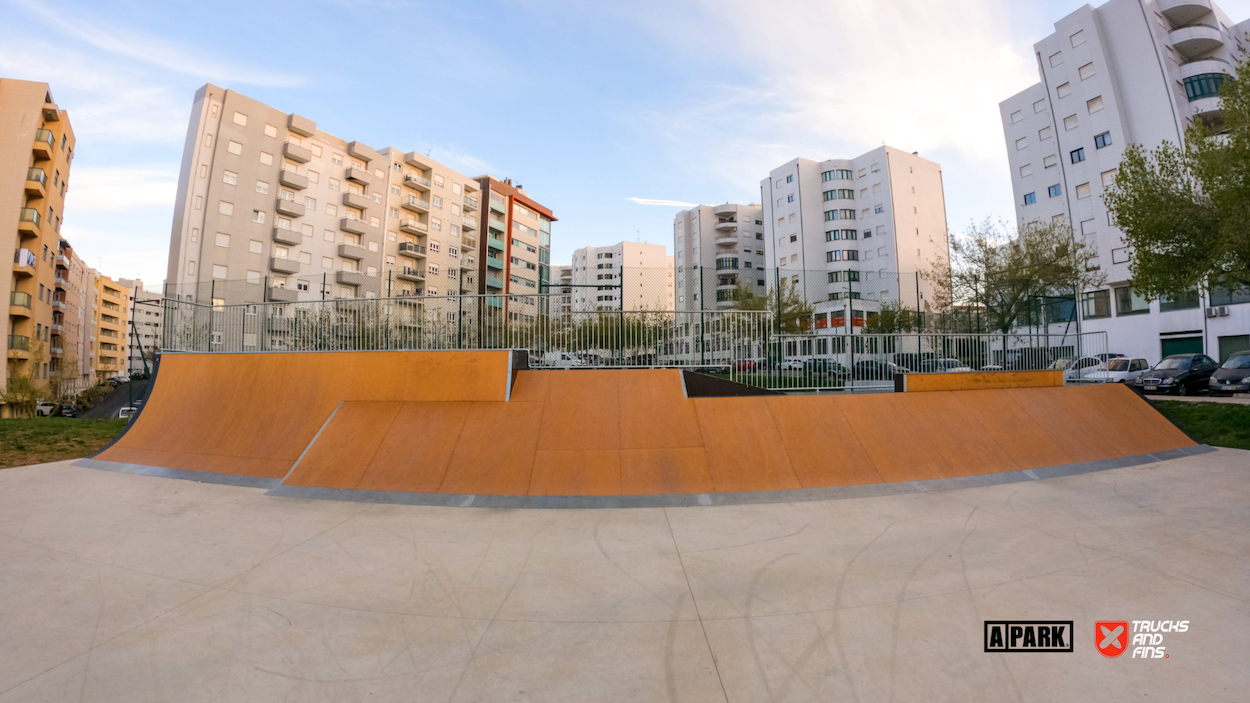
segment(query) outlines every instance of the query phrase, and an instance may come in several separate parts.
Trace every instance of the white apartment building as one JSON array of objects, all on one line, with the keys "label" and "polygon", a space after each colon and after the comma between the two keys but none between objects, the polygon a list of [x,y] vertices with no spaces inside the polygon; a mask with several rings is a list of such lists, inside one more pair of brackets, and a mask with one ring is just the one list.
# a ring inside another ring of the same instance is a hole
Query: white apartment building
[{"label": "white apartment building", "polygon": [[668,256],[665,246],[625,241],[608,247],[585,247],[574,251],[571,265],[557,267],[556,283],[560,306],[568,305],[568,311],[579,312],[602,310],[636,310],[669,311],[674,309],[674,257]]},{"label": "white apartment building", "polygon": [[196,93],[184,151],[172,231],[167,282],[170,295],[205,303],[280,302],[363,297],[435,296],[477,291],[479,213],[478,183],[419,153],[388,148],[377,151],[358,141],[346,141],[317,129],[315,122],[295,114],[287,114],[233,91],[208,84]]},{"label": "white apartment building", "polygon": [[886,145],[854,158],[816,161],[799,157],[771,171],[761,183],[763,227],[769,285],[778,277],[813,305],[816,330],[838,334],[853,333],[885,301],[895,302],[910,310],[931,311],[933,302],[932,288],[917,275],[948,259],[948,238],[941,165]]},{"label": "white apartment building", "polygon": [[674,220],[675,305],[678,310],[732,309],[735,305],[732,296],[740,281],[752,286],[757,295],[765,295],[770,282],[765,274],[765,237],[761,206],[757,204],[726,204],[720,205],[701,205],[677,213]]},{"label": "white apartment building", "polygon": [[162,294],[145,290],[143,280],[119,279],[119,283],[131,289],[130,308],[130,319],[134,327],[129,331],[126,347],[128,351],[128,373],[144,372],[145,368],[150,372],[155,352],[160,349],[162,340],[161,334],[162,306],[160,302],[163,298]]},{"label": "white apartment building", "polygon": [[1130,287],[1129,253],[1101,198],[1105,187],[1113,183],[1124,147],[1134,142],[1153,149],[1164,141],[1180,144],[1187,125],[1197,118],[1221,124],[1218,87],[1241,53],[1250,21],[1235,24],[1210,0],[1111,0],[1096,8],[1086,5],[1055,23],[1055,32],[1034,45],[1041,82],[1000,103],[1019,223],[1059,220],[1071,223],[1075,234],[1097,250],[1097,264],[1106,275],[1107,285],[1084,293],[1075,313],[1081,331],[1106,331],[1112,351],[1146,358],[1153,363],[1172,353],[1202,352],[1221,360],[1234,350],[1250,348],[1250,292],[1212,291],[1209,296],[1194,295],[1180,300],[1143,300]]}]

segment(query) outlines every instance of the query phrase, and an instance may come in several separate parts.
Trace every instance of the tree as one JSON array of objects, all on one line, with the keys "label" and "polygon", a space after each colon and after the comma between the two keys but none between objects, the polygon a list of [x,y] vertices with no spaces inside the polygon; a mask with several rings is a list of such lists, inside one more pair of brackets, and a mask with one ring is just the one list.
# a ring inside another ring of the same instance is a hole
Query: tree
[{"label": "tree", "polygon": [[1038,298],[1075,297],[1076,293],[1101,284],[1105,277],[1090,266],[1096,252],[1074,237],[1067,224],[1034,222],[1016,230],[1004,223],[994,224],[988,219],[979,225],[973,225],[964,236],[950,238],[950,259],[935,261],[923,276],[935,287],[935,303],[943,316],[960,317],[960,310],[971,310],[979,317],[984,316],[984,329],[1005,334],[1020,326],[1038,323]]},{"label": "tree", "polygon": [[0,394],[0,400],[9,407],[10,416],[34,416],[39,401],[44,399],[47,392],[46,384],[39,381],[38,374],[44,359],[42,342],[34,339],[30,345],[29,359],[21,360],[16,350],[10,350],[10,356],[8,360],[8,378],[6,386]]},{"label": "tree", "polygon": [[863,331],[867,334],[886,334],[908,332],[918,329],[919,317],[914,311],[904,308],[899,301],[886,300],[880,303],[878,312],[870,312]]},{"label": "tree", "polygon": [[811,321],[812,307],[799,295],[798,285],[785,278],[781,278],[778,283],[779,287],[771,290],[764,296],[756,295],[751,285],[740,280],[734,292],[734,299],[739,310],[767,310],[771,312],[781,333],[796,334],[806,331],[804,325]]},{"label": "tree", "polygon": [[1186,129],[1183,146],[1165,141],[1152,151],[1134,143],[1127,146],[1114,182],[1102,197],[1130,249],[1131,284],[1140,296],[1181,298],[1196,289],[1219,283],[1230,289],[1250,287],[1250,83],[1250,55],[1236,69],[1238,76],[1226,75],[1220,87],[1221,117],[1216,121],[1197,119]]}]

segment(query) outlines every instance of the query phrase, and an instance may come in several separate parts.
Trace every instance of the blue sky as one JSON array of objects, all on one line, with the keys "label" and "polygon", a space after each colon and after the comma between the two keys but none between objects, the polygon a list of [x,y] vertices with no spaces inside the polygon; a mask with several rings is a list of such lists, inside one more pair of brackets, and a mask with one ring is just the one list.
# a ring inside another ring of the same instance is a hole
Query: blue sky
[{"label": "blue sky", "polygon": [[[165,272],[173,200],[192,97],[205,81],[231,88],[283,110],[308,116],[329,133],[373,146],[420,150],[468,175],[511,177],[556,213],[552,262],[567,262],[574,248],[637,239],[671,246],[672,217],[681,203],[758,202],[760,181],[770,169],[796,156],[818,159],[853,156],[885,143],[942,163],[949,225],[954,232],[983,217],[1013,217],[998,102],[1037,81],[1030,46],[1052,30],[1052,22],[1085,3],[1072,0],[1027,3],[1002,0],[774,0],[636,0],[630,3],[545,0],[456,3],[397,0],[306,0],[300,3],[0,0],[0,23],[10,27],[0,51],[0,76],[49,82],[59,106],[70,111],[78,142],[63,233],[90,264],[115,277],[140,277],[157,290]],[[1233,19],[1250,14],[1250,0],[1220,2]]]}]

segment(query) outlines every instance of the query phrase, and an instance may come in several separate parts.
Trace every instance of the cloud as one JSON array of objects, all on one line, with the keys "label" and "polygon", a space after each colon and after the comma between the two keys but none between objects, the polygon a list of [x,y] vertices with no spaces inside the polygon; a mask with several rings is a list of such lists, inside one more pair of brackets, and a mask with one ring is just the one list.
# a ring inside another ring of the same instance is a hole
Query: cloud
[{"label": "cloud", "polygon": [[427,149],[429,158],[451,167],[470,177],[476,177],[481,175],[490,174],[499,178],[503,177],[501,169],[487,161],[461,150],[454,144],[441,144],[431,146]]},{"label": "cloud", "polygon": [[120,168],[82,168],[73,170],[67,202],[75,212],[88,211],[122,211],[152,207],[167,208],[171,213],[175,201],[179,168],[174,165],[160,167]]},{"label": "cloud", "polygon": [[683,207],[683,208],[696,207],[698,203],[689,203],[675,200],[653,199],[649,199],[634,197],[626,197],[625,200],[641,205],[656,206]]}]

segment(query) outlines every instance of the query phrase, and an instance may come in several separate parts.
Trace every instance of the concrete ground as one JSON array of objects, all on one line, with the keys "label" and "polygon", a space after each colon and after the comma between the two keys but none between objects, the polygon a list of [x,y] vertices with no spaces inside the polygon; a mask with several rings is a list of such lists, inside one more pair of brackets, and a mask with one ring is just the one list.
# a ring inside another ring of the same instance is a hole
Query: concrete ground
[{"label": "concrete ground", "polygon": [[1184,396],[1186,397],[1176,396],[1150,395],[1146,397],[1151,400],[1172,400],[1186,402],[1210,402],[1230,404],[1237,404],[1250,405],[1250,397],[1240,397],[1245,394],[1241,394],[1233,396]]},{"label": "concrete ground", "polygon": [[[0,471],[0,703],[35,701],[615,701],[895,701],[1246,700],[1250,668],[1250,451],[1222,450],[1205,455],[1062,478],[950,491],[791,504],[623,510],[501,510],[419,507],[276,498],[251,489],[92,470],[59,463]],[[1166,659],[1103,658],[1094,648],[1094,620],[1189,620],[1188,633],[1165,635]],[[1075,620],[1074,653],[984,653],[983,620]]]}]

